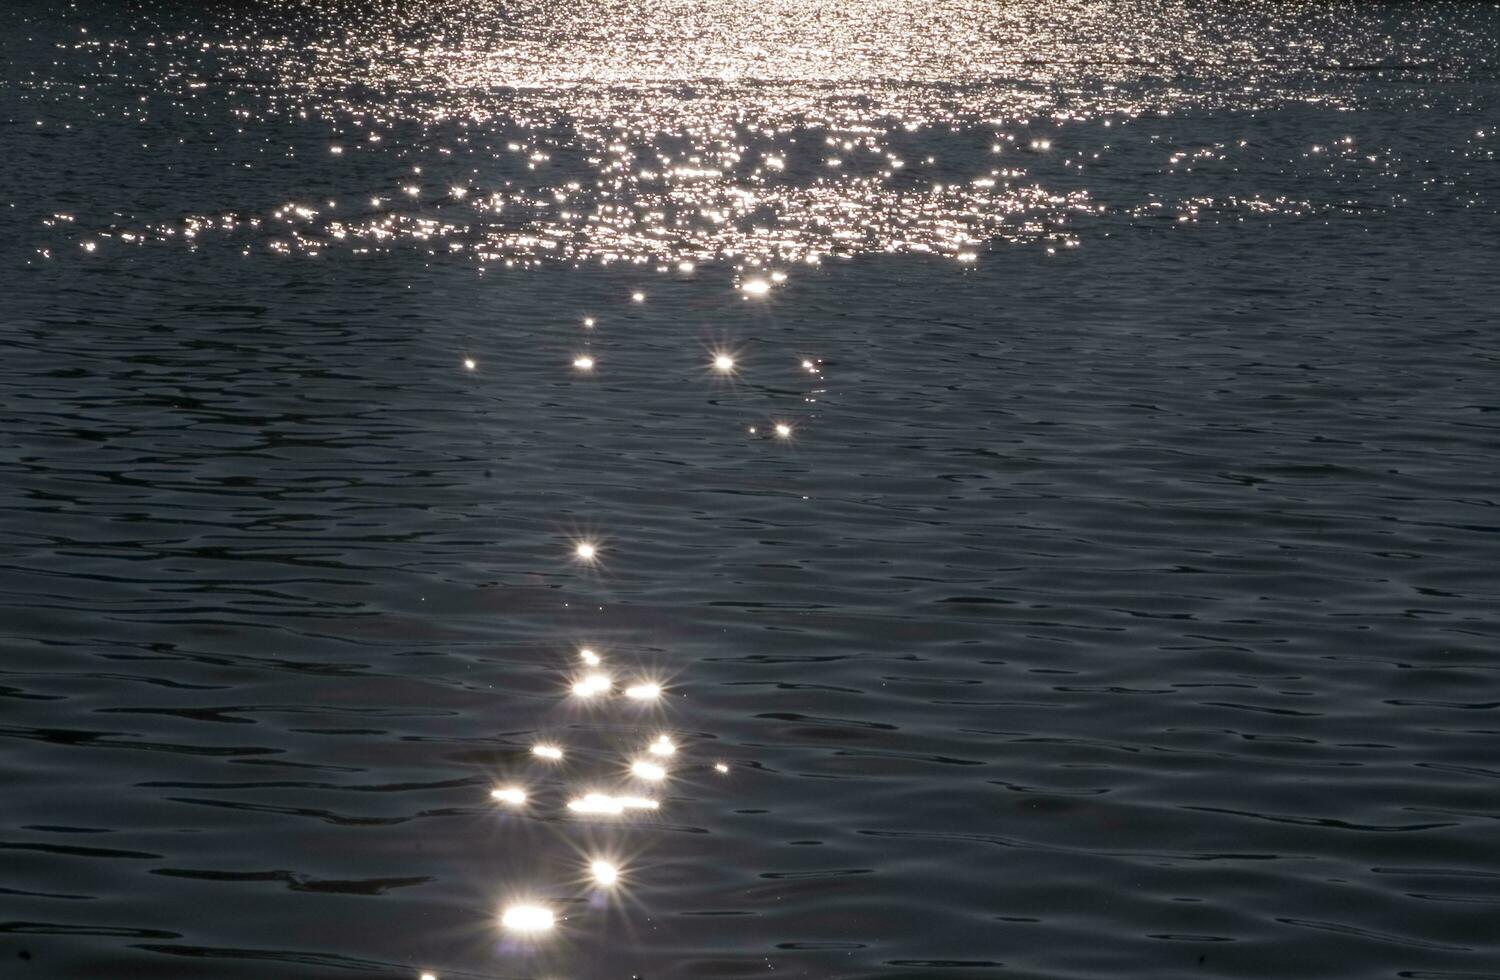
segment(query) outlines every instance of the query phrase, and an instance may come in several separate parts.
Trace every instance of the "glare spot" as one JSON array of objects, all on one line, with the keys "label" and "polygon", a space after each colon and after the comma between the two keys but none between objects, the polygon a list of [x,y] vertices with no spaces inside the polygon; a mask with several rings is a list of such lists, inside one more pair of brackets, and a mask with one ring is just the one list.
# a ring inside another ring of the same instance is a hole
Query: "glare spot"
[{"label": "glare spot", "polygon": [[595,793],[589,793],[584,796],[570,801],[567,805],[569,810],[579,813],[616,815],[622,813],[624,808],[622,804],[614,798],[603,794]]},{"label": "glare spot", "polygon": [[472,371],[477,368],[477,364],[475,360],[471,358],[464,358],[463,365],[466,370]]},{"label": "glare spot", "polygon": [[430,972],[425,972],[420,975],[419,980],[437,980],[437,976]]},{"label": "glare spot", "polygon": [[592,329],[595,325],[595,318],[591,317],[585,317],[582,321],[584,327]]},{"label": "glare spot", "polygon": [[594,544],[587,542],[579,542],[576,546],[575,552],[578,558],[585,561],[591,561],[595,559],[597,554],[597,550]]},{"label": "glare spot", "polygon": [[754,279],[746,282],[741,286],[742,291],[751,296],[763,296],[767,294],[771,287],[767,281],[762,279]]},{"label": "glare spot", "polygon": [[804,359],[801,363],[801,366],[805,369],[810,371],[814,369],[815,366],[812,361]]},{"label": "glare spot", "polygon": [[501,918],[502,926],[512,931],[533,933],[550,930],[554,925],[555,919],[552,911],[544,907],[531,905],[516,905],[506,908]]},{"label": "glare spot", "polygon": [[778,438],[787,439],[792,435],[792,429],[789,425],[782,423],[775,424],[775,433]]},{"label": "glare spot", "polygon": [[595,883],[603,887],[613,886],[619,879],[619,869],[609,861],[601,860],[596,860],[590,863],[590,873]]},{"label": "glare spot", "polygon": [[648,751],[655,755],[666,757],[674,755],[676,751],[676,746],[669,737],[665,735],[660,735],[649,747]]},{"label": "glare spot", "polygon": [[597,653],[588,647],[580,650],[579,654],[584,663],[591,666],[596,666],[601,663],[601,659]]},{"label": "glare spot", "polygon": [[729,768],[725,763],[720,762],[714,764],[714,770],[719,773],[724,774],[728,773]]},{"label": "glare spot", "polygon": [[678,272],[685,274],[692,273],[695,269],[694,263],[687,261],[678,262],[677,268]]},{"label": "glare spot", "polygon": [[510,805],[523,805],[527,800],[527,793],[519,787],[504,787],[495,789],[491,793],[491,797],[497,801]]},{"label": "glare spot", "polygon": [[594,673],[585,676],[574,683],[571,691],[576,695],[582,697],[592,697],[599,694],[607,693],[612,687],[612,681],[608,676],[601,673]]},{"label": "glare spot", "polygon": [[627,687],[624,693],[630,698],[643,701],[654,700],[661,695],[661,687],[654,683],[648,682]]},{"label": "glare spot", "polygon": [[556,761],[563,759],[563,753],[561,748],[550,744],[543,743],[533,746],[532,750],[532,754],[540,758]]},{"label": "glare spot", "polygon": [[717,354],[714,359],[714,367],[722,373],[729,373],[733,371],[735,364],[734,358],[726,354]]},{"label": "glare spot", "polygon": [[574,367],[584,371],[590,371],[594,366],[594,361],[592,357],[585,355],[574,358],[573,365]]},{"label": "glare spot", "polygon": [[634,303],[643,303],[645,300],[645,293],[638,291],[632,293],[631,298]]},{"label": "glare spot", "polygon": [[667,774],[665,768],[657,764],[642,760],[634,762],[631,768],[631,773],[638,778],[649,781],[656,782],[663,780]]},{"label": "glare spot", "polygon": [[640,797],[615,797],[614,800],[622,809],[657,810],[660,804],[655,799]]}]

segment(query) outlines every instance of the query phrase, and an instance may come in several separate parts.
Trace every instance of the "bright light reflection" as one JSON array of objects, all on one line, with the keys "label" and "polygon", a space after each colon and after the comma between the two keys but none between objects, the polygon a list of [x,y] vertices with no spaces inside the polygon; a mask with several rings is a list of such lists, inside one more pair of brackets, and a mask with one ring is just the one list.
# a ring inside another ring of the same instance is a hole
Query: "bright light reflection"
[{"label": "bright light reflection", "polygon": [[778,437],[784,439],[789,438],[792,434],[792,430],[789,425],[782,423],[775,424],[775,432]]},{"label": "bright light reflection", "polygon": [[567,803],[568,809],[576,813],[604,815],[618,815],[630,809],[653,810],[658,809],[659,803],[651,798],[628,796],[617,797],[595,792],[590,792]]},{"label": "bright light reflection", "polygon": [[643,701],[657,699],[661,694],[660,685],[648,682],[631,686],[625,689],[626,696],[633,699]]},{"label": "bright light reflection", "polygon": [[593,328],[595,325],[595,318],[591,317],[584,317],[582,323],[585,328]]},{"label": "bright light reflection", "polygon": [[749,295],[756,296],[763,296],[767,294],[771,287],[767,281],[760,279],[746,281],[741,287],[742,291]]},{"label": "bright light reflection", "polygon": [[631,298],[634,303],[643,303],[645,299],[645,293],[638,291],[637,292],[633,292]]},{"label": "bright light reflection", "polygon": [[531,905],[517,905],[506,908],[501,918],[501,925],[510,930],[520,932],[540,932],[549,930],[553,927],[555,920],[553,912],[547,908]]},{"label": "bright light reflection", "polygon": [[717,354],[714,359],[714,367],[719,371],[723,373],[729,373],[733,371],[735,364],[734,358],[726,354]]},{"label": "bright light reflection", "polygon": [[648,751],[652,754],[665,757],[674,755],[676,751],[676,746],[667,735],[662,735],[649,746]]},{"label": "bright light reflection", "polygon": [[582,648],[579,653],[581,659],[589,666],[598,666],[601,662],[601,657],[590,648]]},{"label": "bright light reflection", "polygon": [[634,762],[631,768],[632,774],[638,778],[654,782],[662,781],[667,775],[665,768],[657,764],[642,760]]},{"label": "bright light reflection", "polygon": [[587,561],[591,561],[596,557],[597,551],[596,546],[588,542],[579,542],[576,547],[576,554],[578,558]]},{"label": "bright light reflection", "polygon": [[622,813],[624,808],[622,804],[614,798],[603,794],[595,793],[589,793],[582,797],[569,801],[567,805],[569,810],[579,813],[616,815]]},{"label": "bright light reflection", "polygon": [[464,358],[463,364],[466,370],[472,371],[476,369],[477,365],[474,359],[470,358]]},{"label": "bright light reflection", "polygon": [[729,772],[729,767],[721,762],[719,763],[715,763],[713,768],[717,772],[723,774]]},{"label": "bright light reflection", "polygon": [[537,757],[554,761],[563,759],[563,753],[561,748],[550,744],[543,743],[533,746],[532,753]]},{"label": "bright light reflection", "polygon": [[601,673],[594,673],[585,676],[574,683],[572,689],[574,694],[581,697],[591,697],[598,694],[608,693],[612,686],[612,681],[608,676]]},{"label": "bright light reflection", "polygon": [[606,888],[613,885],[619,880],[619,869],[609,861],[603,860],[596,860],[590,863],[590,873],[595,883]]},{"label": "bright light reflection", "polygon": [[656,810],[659,806],[659,802],[654,799],[641,797],[616,797],[615,801],[624,809]]},{"label": "bright light reflection", "polygon": [[511,805],[523,805],[527,800],[527,793],[519,787],[504,787],[495,789],[491,793],[492,798],[499,802]]},{"label": "bright light reflection", "polygon": [[581,370],[588,371],[594,367],[594,361],[592,357],[584,355],[574,359],[573,366]]}]

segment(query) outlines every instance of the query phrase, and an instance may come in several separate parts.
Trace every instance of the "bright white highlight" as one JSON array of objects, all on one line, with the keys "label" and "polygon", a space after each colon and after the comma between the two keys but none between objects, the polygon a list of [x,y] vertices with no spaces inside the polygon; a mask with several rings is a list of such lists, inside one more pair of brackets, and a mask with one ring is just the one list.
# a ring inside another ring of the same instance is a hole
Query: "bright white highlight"
[{"label": "bright white highlight", "polygon": [[614,798],[600,793],[589,793],[582,797],[570,801],[567,805],[569,810],[577,813],[617,815],[623,812],[624,806]]},{"label": "bright white highlight", "polygon": [[729,767],[725,764],[721,762],[714,764],[714,770],[720,774],[728,773]]},{"label": "bright white highlight", "polygon": [[638,292],[633,292],[631,298],[634,303],[643,303],[645,300],[645,294],[642,292],[636,291]]},{"label": "bright white highlight", "polygon": [[741,286],[742,291],[751,296],[763,296],[767,294],[771,287],[767,281],[760,279],[754,279],[746,282]]},{"label": "bright white highlight", "polygon": [[789,425],[782,423],[778,423],[775,427],[775,432],[777,437],[785,439],[790,437],[792,433],[792,429]]},{"label": "bright white highlight", "polygon": [[650,682],[629,686],[624,692],[628,698],[644,701],[654,700],[661,695],[661,689],[659,685]]},{"label": "bright white highlight", "polygon": [[634,763],[631,768],[632,775],[647,781],[656,782],[662,781],[667,775],[665,768],[657,764],[642,760]]},{"label": "bright white highlight", "polygon": [[601,663],[601,659],[591,648],[585,648],[580,650],[579,654],[584,663],[590,666],[597,666]]},{"label": "bright white highlight", "polygon": [[576,813],[598,815],[619,815],[627,809],[656,810],[659,805],[657,801],[649,798],[625,796],[617,797],[599,793],[589,793],[568,802],[568,809]]},{"label": "bright white highlight", "polygon": [[729,373],[734,369],[735,363],[734,358],[726,354],[720,354],[715,356],[714,363],[714,367],[719,371],[723,373]]},{"label": "bright white highlight", "polygon": [[595,362],[591,356],[583,355],[574,359],[573,364],[574,367],[584,371],[592,370]]},{"label": "bright white highlight", "polygon": [[527,793],[519,787],[504,787],[495,789],[491,792],[491,797],[499,802],[511,805],[523,805],[527,800]]},{"label": "bright white highlight", "polygon": [[604,860],[596,860],[590,863],[590,872],[595,883],[606,888],[613,885],[619,880],[619,869],[613,864]]},{"label": "bright white highlight", "polygon": [[525,905],[517,905],[506,908],[501,918],[501,924],[507,929],[519,932],[540,932],[549,930],[554,926],[555,918],[552,911],[541,906]]},{"label": "bright white highlight", "polygon": [[477,365],[474,359],[470,358],[464,358],[463,365],[466,370],[472,371],[476,369]]},{"label": "bright white highlight", "polygon": [[607,675],[600,673],[594,673],[585,676],[574,683],[572,689],[574,694],[581,697],[589,697],[610,692],[612,685],[612,681]]},{"label": "bright white highlight", "polygon": [[593,560],[596,556],[597,550],[593,544],[586,542],[580,542],[576,547],[576,553],[579,558],[586,561]]},{"label": "bright white highlight", "polygon": [[554,745],[544,743],[533,746],[532,750],[532,754],[540,758],[557,761],[563,759],[563,754],[562,749]]},{"label": "bright white highlight", "polygon": [[665,757],[669,757],[675,754],[676,750],[676,746],[669,737],[665,735],[661,735],[649,747],[648,751],[652,754]]},{"label": "bright white highlight", "polygon": [[649,798],[637,797],[616,797],[615,801],[624,809],[656,810],[659,806],[658,801]]}]

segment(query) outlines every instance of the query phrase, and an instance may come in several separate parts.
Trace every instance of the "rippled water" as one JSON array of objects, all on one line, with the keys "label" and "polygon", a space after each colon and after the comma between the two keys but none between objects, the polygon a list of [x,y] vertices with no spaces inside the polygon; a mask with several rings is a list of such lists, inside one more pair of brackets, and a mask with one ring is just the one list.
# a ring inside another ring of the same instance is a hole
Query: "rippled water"
[{"label": "rippled water", "polygon": [[[1482,3],[866,2],[123,2],[19,0],[0,9],[0,330],[0,772],[0,975],[24,977],[1048,977],[1500,978],[1497,724],[1500,201],[1500,7]],[[502,914],[519,903],[552,912],[554,928],[526,934]],[[589,878],[601,859],[620,871],[612,886]]]}]

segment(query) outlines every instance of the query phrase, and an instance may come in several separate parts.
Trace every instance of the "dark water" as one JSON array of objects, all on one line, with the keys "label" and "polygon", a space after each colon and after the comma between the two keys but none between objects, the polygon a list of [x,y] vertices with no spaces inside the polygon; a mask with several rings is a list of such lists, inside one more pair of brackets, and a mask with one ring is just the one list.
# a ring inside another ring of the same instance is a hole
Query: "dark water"
[{"label": "dark water", "polygon": [[[856,3],[19,3],[0,11],[0,337],[0,977],[370,977],[1383,978],[1500,978],[1500,604],[1500,327],[1499,10],[1494,4]],[[583,791],[651,793],[658,810],[590,816],[564,805]],[[497,918],[517,901],[554,911],[551,932],[519,937]],[[616,681],[610,696],[570,696],[587,645]],[[640,757],[671,769],[656,787],[623,772]],[[600,857],[623,868],[613,889],[584,880]],[[667,686],[656,705],[618,693],[645,679]],[[531,793],[521,808],[489,797],[512,784]],[[678,745],[670,760],[643,751],[663,732]],[[541,739],[565,748],[561,763],[530,754]]]}]

